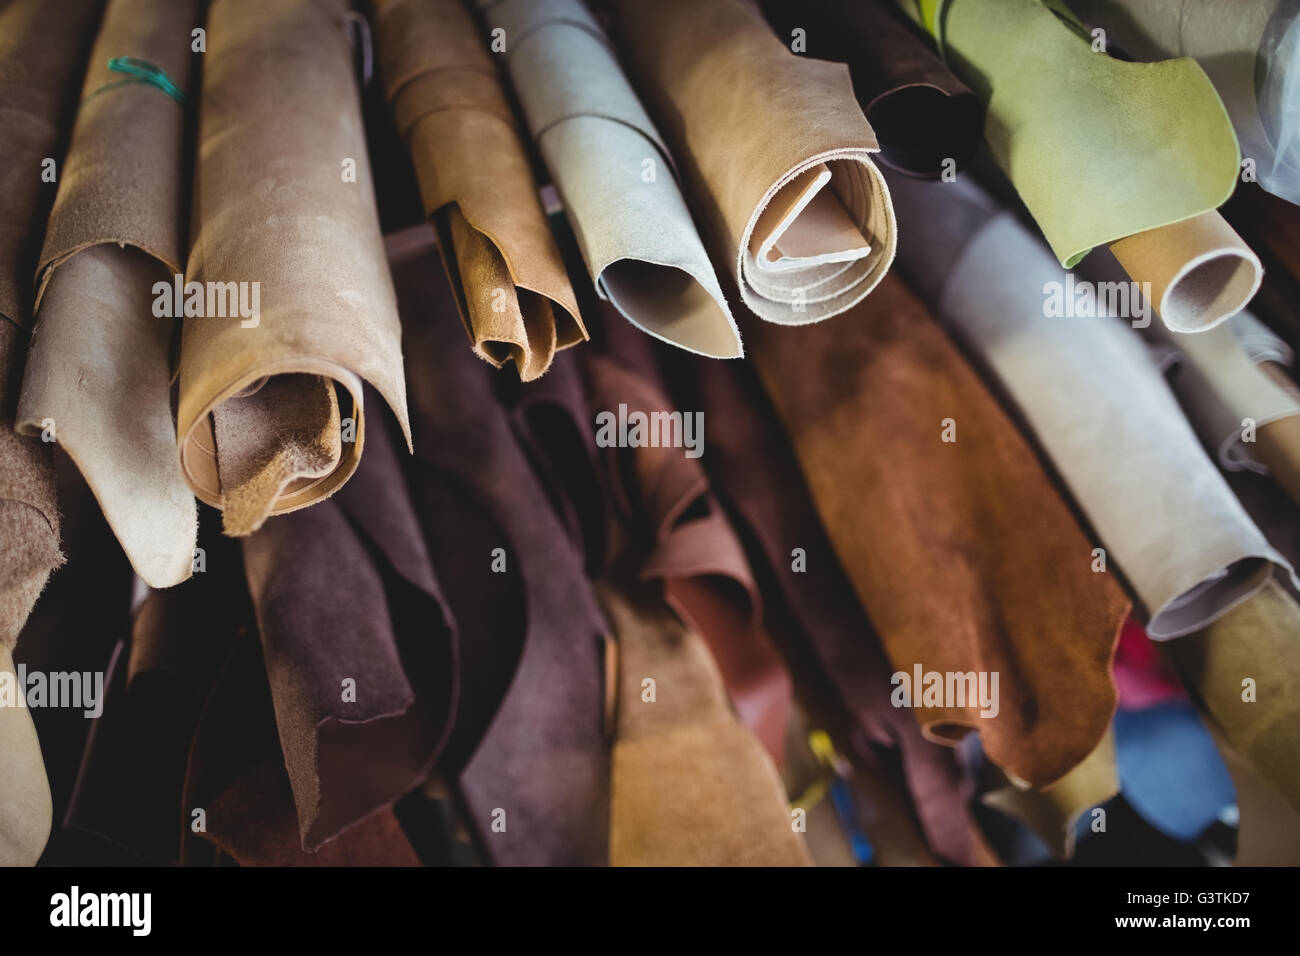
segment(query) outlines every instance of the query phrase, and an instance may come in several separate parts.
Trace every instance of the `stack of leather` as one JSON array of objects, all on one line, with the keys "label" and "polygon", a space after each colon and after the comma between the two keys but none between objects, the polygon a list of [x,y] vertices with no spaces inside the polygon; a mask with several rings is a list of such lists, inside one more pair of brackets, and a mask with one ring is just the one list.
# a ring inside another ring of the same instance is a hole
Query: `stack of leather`
[{"label": "stack of leather", "polygon": [[[1300,396],[1291,371],[1300,328],[1292,235],[1296,142],[1285,120],[1293,19],[1277,0],[1249,0],[1233,22],[1144,0],[1134,15],[1086,0],[262,0],[75,0],[54,17],[40,0],[0,2],[0,864],[475,866],[986,866],[1053,863],[1300,863]],[[410,224],[382,234],[379,207]],[[1118,49],[1095,48],[1094,23]]]}]

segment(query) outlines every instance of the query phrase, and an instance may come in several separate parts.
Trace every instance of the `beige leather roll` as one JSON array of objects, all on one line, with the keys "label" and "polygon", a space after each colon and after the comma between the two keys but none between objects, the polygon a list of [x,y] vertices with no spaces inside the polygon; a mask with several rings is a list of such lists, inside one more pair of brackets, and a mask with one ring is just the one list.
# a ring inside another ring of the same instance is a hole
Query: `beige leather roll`
[{"label": "beige leather roll", "polygon": [[[203,24],[200,0],[110,0],[90,61],[80,108],[40,258],[36,320],[17,416],[17,428],[35,436],[53,422],[59,442],[80,468],[137,574],[153,588],[169,587],[190,577],[197,532],[197,505],[177,465],[177,443],[170,402],[172,318],[154,314],[155,282],[170,290],[184,260],[189,187],[183,176],[189,110],[192,106],[191,30]],[[121,68],[158,71],[152,83]]]},{"label": "beige leather roll", "polygon": [[855,98],[847,66],[796,55],[775,36],[757,11],[740,0],[615,0],[617,35],[635,81],[683,170],[687,193],[715,260],[730,269],[746,306],[766,321],[792,325],[812,323],[842,313],[867,296],[887,271],[895,253],[896,227],[888,190],[871,157],[880,150],[875,135]]}]

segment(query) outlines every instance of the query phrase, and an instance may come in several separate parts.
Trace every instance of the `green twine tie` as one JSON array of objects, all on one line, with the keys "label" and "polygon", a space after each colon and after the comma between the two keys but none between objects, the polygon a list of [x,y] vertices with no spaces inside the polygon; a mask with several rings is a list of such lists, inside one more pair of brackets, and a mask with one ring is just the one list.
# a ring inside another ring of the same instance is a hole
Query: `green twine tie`
[{"label": "green twine tie", "polygon": [[148,61],[128,56],[110,58],[107,65],[110,71],[127,74],[126,78],[107,84],[94,91],[83,100],[83,104],[103,92],[126,85],[140,83],[156,87],[179,104],[184,105],[185,97],[183,92],[160,67]]}]

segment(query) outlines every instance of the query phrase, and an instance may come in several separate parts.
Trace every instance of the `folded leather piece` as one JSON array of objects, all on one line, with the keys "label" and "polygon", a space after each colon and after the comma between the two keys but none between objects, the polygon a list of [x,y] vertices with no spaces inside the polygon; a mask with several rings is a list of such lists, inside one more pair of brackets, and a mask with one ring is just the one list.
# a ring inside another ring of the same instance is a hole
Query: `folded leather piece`
[{"label": "folded leather piece", "polygon": [[243,866],[416,866],[419,862],[390,807],[378,810],[313,854],[302,851],[290,784],[276,736],[273,706],[256,639],[248,627],[238,637],[206,701],[191,748],[181,802],[186,821],[181,850],[181,865],[194,865],[211,857],[214,848]]},{"label": "folded leather piece", "polygon": [[[1290,564],[1263,537],[1208,458],[1138,335],[1112,316],[1045,318],[1045,295],[1062,287],[1066,276],[1034,236],[970,182],[932,185],[891,178],[896,204],[916,225],[900,252],[900,268],[1007,394],[1105,547],[1106,569],[1121,571],[1145,609],[1147,634],[1161,641],[1196,631],[1260,589],[1274,573],[1291,576]],[[1152,474],[1177,476],[1177,480],[1152,482]]]},{"label": "folded leather piece", "polygon": [[186,276],[206,296],[199,317],[186,316],[180,354],[178,426],[181,468],[198,499],[222,509],[227,533],[245,536],[269,516],[306,507],[336,492],[356,469],[364,443],[362,381],[372,384],[396,415],[409,444],[410,439],[395,299],[380,236],[345,17],[351,10],[346,0],[275,0],[247,9],[235,0],[214,0],[209,11],[197,156],[194,238]]},{"label": "folded leather piece", "polygon": [[[740,720],[760,741],[780,766],[793,692],[789,673],[764,631],[761,600],[742,546],[709,489],[708,480],[697,459],[688,457],[684,448],[659,443],[675,434],[684,443],[688,427],[695,442],[705,438],[693,411],[673,409],[656,376],[643,365],[631,367],[589,349],[573,360],[558,363],[551,377],[520,395],[518,406],[524,438],[540,468],[591,574],[599,576],[614,562],[641,582],[661,582],[663,599],[707,644]],[[667,423],[668,433],[658,430],[655,444],[636,447],[597,446],[597,427],[603,415]],[[649,340],[618,324],[609,307],[605,325],[626,350],[649,347]]]},{"label": "folded leather piece", "polygon": [[396,453],[385,427],[372,428],[366,456],[350,482],[334,499],[299,514],[277,517],[243,541],[244,563],[262,642],[279,735],[295,803],[303,849],[314,852],[339,833],[423,783],[448,735],[455,694],[455,644],[451,621],[418,528]]},{"label": "folded leather piece", "polygon": [[45,180],[49,162],[60,162],[75,101],[102,7],[100,0],[73,0],[54,18],[41,0],[11,0],[0,8],[0,126],[6,133],[0,160],[0,269],[0,537],[6,544],[0,551],[0,644],[12,646],[51,572],[64,560],[59,550],[59,523],[49,445],[15,433],[14,423],[34,304],[33,276],[42,239],[45,215],[56,188]]},{"label": "folded leather piece", "polygon": [[1295,5],[1287,0],[1237,0],[1229,4],[1167,0],[1142,0],[1136,3],[1113,0],[1067,0],[1071,9],[1091,26],[1103,27],[1109,39],[1134,58],[1149,60],[1178,56],[1192,56],[1210,77],[1234,125],[1244,158],[1253,160],[1256,179],[1263,188],[1293,203],[1300,203],[1300,129],[1296,125],[1296,84],[1300,74],[1300,26]]},{"label": "folded leather piece", "polygon": [[743,354],[738,331],[678,184],[674,160],[626,79],[602,29],[579,0],[477,0],[490,28],[504,31],[504,58],[528,126],[553,180],[598,293],[641,330],[686,349],[717,358],[735,358]]},{"label": "folded leather piece", "polygon": [[836,0],[765,0],[761,6],[780,39],[792,43],[795,29],[801,30],[802,55],[848,63],[858,101],[880,144],[879,161],[896,171],[925,178],[938,178],[946,169],[951,173],[964,166],[980,143],[983,130],[983,106],[973,92],[959,80],[927,44],[883,3],[843,3]]},{"label": "folded leather piece", "polygon": [[[767,324],[751,332],[757,367],[793,445],[824,527],[896,670],[892,701],[911,707],[930,739],[952,743],[976,729],[989,759],[1017,779],[1041,788],[1061,778],[1093,751],[1110,722],[1117,698],[1109,667],[1130,604],[1114,578],[1090,572],[1091,544],[1042,470],[1031,449],[917,299],[897,279],[887,279],[848,323],[802,330],[796,349],[788,332]],[[936,701],[921,686],[923,673],[970,675],[971,689]]]},{"label": "folded leather piece", "polygon": [[1210,213],[1231,195],[1239,172],[1240,153],[1230,120],[1209,78],[1195,61],[1186,57],[1154,63],[1125,62],[1093,49],[1091,40],[1063,6],[1063,0],[898,0],[899,5],[931,31],[948,63],[986,102],[985,136],[998,163],[1009,176],[1063,267],[1072,267],[1095,247],[1133,237],[1117,254],[1129,259],[1134,279],[1163,291],[1156,305],[1164,321],[1181,330],[1207,328],[1244,306],[1259,278],[1259,263],[1217,216],[1173,230],[1161,229]]},{"label": "folded leather piece", "polygon": [[[1271,375],[1266,364],[1290,365],[1294,355],[1289,347],[1249,312],[1242,312],[1223,325],[1208,332],[1193,335],[1173,333],[1156,324],[1148,330],[1157,343],[1171,351],[1166,361],[1172,388],[1205,446],[1217,453],[1218,466],[1229,471],[1251,470],[1264,475],[1270,471],[1260,460],[1269,444],[1274,455],[1294,456],[1292,468],[1300,471],[1300,445],[1293,448],[1284,440],[1289,433],[1270,430],[1268,426],[1300,415],[1300,393],[1293,384],[1288,388]],[[1281,435],[1282,442],[1269,442],[1274,435]]]},{"label": "folded leather piece", "polygon": [[[190,32],[202,20],[199,0],[111,0],[89,61],[80,108],[40,258],[36,319],[17,417],[18,429],[37,436],[53,420],[60,443],[81,468],[137,572],[152,587],[168,587],[190,577],[197,531],[197,506],[179,470],[170,401],[170,351],[174,322],[154,315],[154,282],[161,281],[170,290],[172,276],[182,272],[188,192],[183,176],[193,71]],[[131,57],[157,66],[174,84],[182,103],[147,82],[123,82],[124,74],[109,67],[119,57]],[[135,150],[122,140],[124,128],[151,146]]]},{"label": "folded leather piece", "polygon": [[[758,743],[730,714],[719,674],[702,639],[667,610],[654,585],[627,586],[601,585],[600,594],[619,643],[617,726],[612,759],[612,805],[610,813],[610,863],[617,866],[795,866],[812,864],[794,829],[779,776]],[[653,681],[653,696],[648,700],[645,680]]]},{"label": "folded leather piece", "polygon": [[1078,822],[1085,812],[1107,801],[1120,791],[1120,777],[1116,761],[1116,740],[1113,730],[1108,728],[1095,750],[1057,782],[1041,790],[1022,787],[1012,781],[981,795],[982,803],[1018,820],[1042,841],[1057,860],[1068,860],[1074,856]]},{"label": "folded leather piece", "polygon": [[1300,606],[1277,582],[1269,582],[1262,590],[1199,633],[1168,645],[1168,650],[1187,685],[1234,748],[1255,767],[1259,774],[1296,810],[1300,812],[1300,768],[1294,757],[1300,750],[1300,663],[1296,650],[1300,624]]},{"label": "folded leather piece", "polygon": [[758,11],[736,0],[666,0],[654,4],[617,0],[613,4],[621,47],[635,81],[664,129],[716,261],[727,263],[745,305],[764,320],[789,325],[809,324],[842,313],[868,295],[886,272],[894,255],[896,227],[888,191],[871,157],[880,150],[874,133],[855,100],[847,66],[797,57],[773,34]]},{"label": "folded leather piece", "polygon": [[1120,710],[1115,717],[1115,735],[1120,777],[1125,800],[1152,826],[1173,838],[1191,843],[1216,821],[1224,818],[1234,802],[1233,783],[1210,737],[1192,705],[1185,700],[1167,702],[1139,710]]},{"label": "folded leather piece", "polygon": [[497,367],[513,360],[523,381],[535,379],[548,369],[555,351],[587,339],[576,300],[542,207],[528,157],[493,63],[461,0],[383,0],[377,4],[374,21],[380,67],[388,99],[410,152],[426,213],[438,229],[443,260],[475,353]]},{"label": "folded leather piece", "polygon": [[970,812],[973,783],[954,750],[927,740],[913,714],[889,704],[891,670],[877,637],[837,559],[813,505],[792,451],[749,367],[738,364],[722,367],[660,348],[647,357],[611,327],[612,354],[643,369],[656,362],[679,407],[702,409],[706,421],[726,424],[708,431],[707,453],[701,458],[742,542],[764,599],[765,623],[789,662],[805,660],[828,723],[841,724],[853,758],[874,778],[894,774],[901,776],[928,846],[940,858],[959,865],[997,865]]},{"label": "folded leather piece", "polygon": [[416,510],[459,631],[460,708],[444,762],[460,760],[458,784],[468,819],[488,860],[499,865],[603,865],[608,862],[609,750],[605,721],[606,625],[580,561],[511,431],[508,415],[493,393],[495,375],[463,348],[450,289],[436,264],[431,232],[425,227],[425,241],[392,262],[405,333],[414,423],[422,439],[409,476]]}]

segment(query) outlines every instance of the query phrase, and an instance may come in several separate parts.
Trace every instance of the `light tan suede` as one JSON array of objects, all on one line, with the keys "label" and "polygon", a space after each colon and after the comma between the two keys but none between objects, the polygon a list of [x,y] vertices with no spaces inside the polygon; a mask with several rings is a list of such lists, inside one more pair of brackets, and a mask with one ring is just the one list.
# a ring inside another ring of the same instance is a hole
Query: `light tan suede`
[{"label": "light tan suede", "polygon": [[797,326],[837,315],[863,299],[881,279],[895,256],[896,226],[887,188],[870,156],[879,151],[876,137],[856,101],[847,65],[796,56],[773,34],[756,10],[738,0],[614,0],[618,37],[630,71],[681,168],[686,190],[715,260],[728,265],[745,304],[764,320]]},{"label": "light tan suede", "polygon": [[153,317],[148,306],[151,286],[166,274],[156,260],[133,248],[108,244],[91,246],[60,266],[43,299],[29,357],[18,412],[19,428],[38,436],[47,422],[54,422],[58,442],[80,468],[137,574],[152,587],[171,587],[190,576],[197,531],[197,505],[177,466],[175,428],[169,401],[170,320]]},{"label": "light tan suede", "polygon": [[1120,788],[1113,729],[1108,729],[1094,751],[1057,782],[1043,789],[1031,789],[1009,778],[1006,785],[981,796],[984,804],[1015,818],[1033,832],[1049,849],[1056,858],[1064,860],[1073,857],[1076,840],[1076,824],[1083,813],[1116,795]]},{"label": "light tan suede", "polygon": [[25,688],[18,686],[11,649],[0,642],[0,677],[5,693],[14,693],[14,700],[0,707],[0,817],[0,866],[33,866],[44,849],[52,824],[52,799],[36,732],[25,702]]},{"label": "light tan suede", "polygon": [[379,62],[387,94],[401,134],[406,138],[426,211],[440,232],[442,256],[475,352],[498,367],[513,360],[524,382],[544,374],[557,350],[587,339],[573,292],[539,198],[530,164],[493,62],[460,0],[377,0],[375,20]]},{"label": "light tan suede", "polygon": [[1261,285],[1264,271],[1258,257],[1217,211],[1212,210],[1181,221],[1129,236],[1109,244],[1110,250],[1136,283],[1151,282],[1149,298],[1165,325],[1176,332],[1199,332],[1213,327],[1244,309]]},{"label": "light tan suede", "polygon": [[[642,866],[808,865],[811,861],[801,840],[794,830],[780,779],[764,749],[730,712],[722,682],[704,641],[667,610],[652,585],[622,589],[603,585],[600,593],[618,641],[618,699],[611,782],[610,857],[611,865]],[[647,699],[647,679],[653,681],[653,701]]]},{"label": "light tan suede", "polygon": [[1272,579],[1250,599],[1236,606],[1202,631],[1166,645],[1186,684],[1199,698],[1228,741],[1293,808],[1300,811],[1300,765],[1295,758],[1300,752],[1300,606],[1282,586]]},{"label": "light tan suede", "polygon": [[332,381],[322,376],[291,374],[276,375],[214,407],[212,415],[217,464],[223,490],[224,530],[232,536],[245,536],[256,530],[270,514],[270,508],[293,480],[326,478],[338,465],[342,452],[339,406]]},{"label": "light tan suede", "polygon": [[[267,516],[303,508],[335,492],[355,471],[364,440],[362,379],[374,385],[394,411],[409,443],[410,437],[395,297],[380,234],[345,17],[351,6],[344,0],[273,0],[251,5],[232,0],[215,0],[209,11],[196,176],[195,237],[188,267],[191,282],[260,282],[261,309],[256,324],[239,316],[185,318],[181,351],[178,422],[181,466],[200,500],[233,511],[225,515],[226,529],[247,534]],[[266,377],[295,374],[275,403],[263,403],[259,432],[281,444],[286,454],[269,454],[261,440],[242,443],[253,458],[236,461],[214,448],[210,415],[222,403],[253,390]],[[318,445],[320,420],[307,411],[320,408],[322,382],[337,391],[340,401],[341,451],[327,474],[319,475],[317,456],[288,452],[289,445]]]},{"label": "light tan suede", "polygon": [[[197,507],[177,465],[176,439],[170,404],[170,348],[174,321],[152,314],[153,285],[182,271],[188,191],[182,182],[187,108],[153,85],[129,82],[106,66],[112,57],[131,56],[157,65],[189,97],[191,90],[191,30],[202,21],[199,0],[111,0],[90,60],[76,124],[41,255],[35,327],[17,415],[17,428],[38,435],[48,419],[56,424],[58,440],[80,468],[137,573],[152,587],[168,587],[190,577],[197,532]],[[124,130],[148,148],[124,148]]]},{"label": "light tan suede", "polygon": [[[822,524],[896,672],[878,690],[896,706],[908,703],[929,740],[951,745],[975,730],[990,761],[1028,783],[1045,788],[1063,777],[1095,750],[1110,724],[1117,701],[1110,663],[1130,604],[1115,576],[1090,571],[1091,543],[1015,425],[920,302],[895,277],[889,277],[843,321],[794,330],[760,323],[749,334],[756,368],[791,441]],[[971,694],[919,696],[919,671],[998,678],[998,708],[984,708]],[[901,696],[905,676],[911,686],[911,700]]]},{"label": "light tan suede", "polygon": [[516,364],[521,380],[530,381],[540,377],[549,367],[557,347],[555,314],[549,299],[526,293],[509,295],[515,287],[504,258],[489,238],[471,226],[458,205],[452,204],[437,215],[445,238],[440,247],[448,249],[443,261],[455,266],[459,281],[457,301],[462,304],[476,353],[499,368],[510,359]]}]

